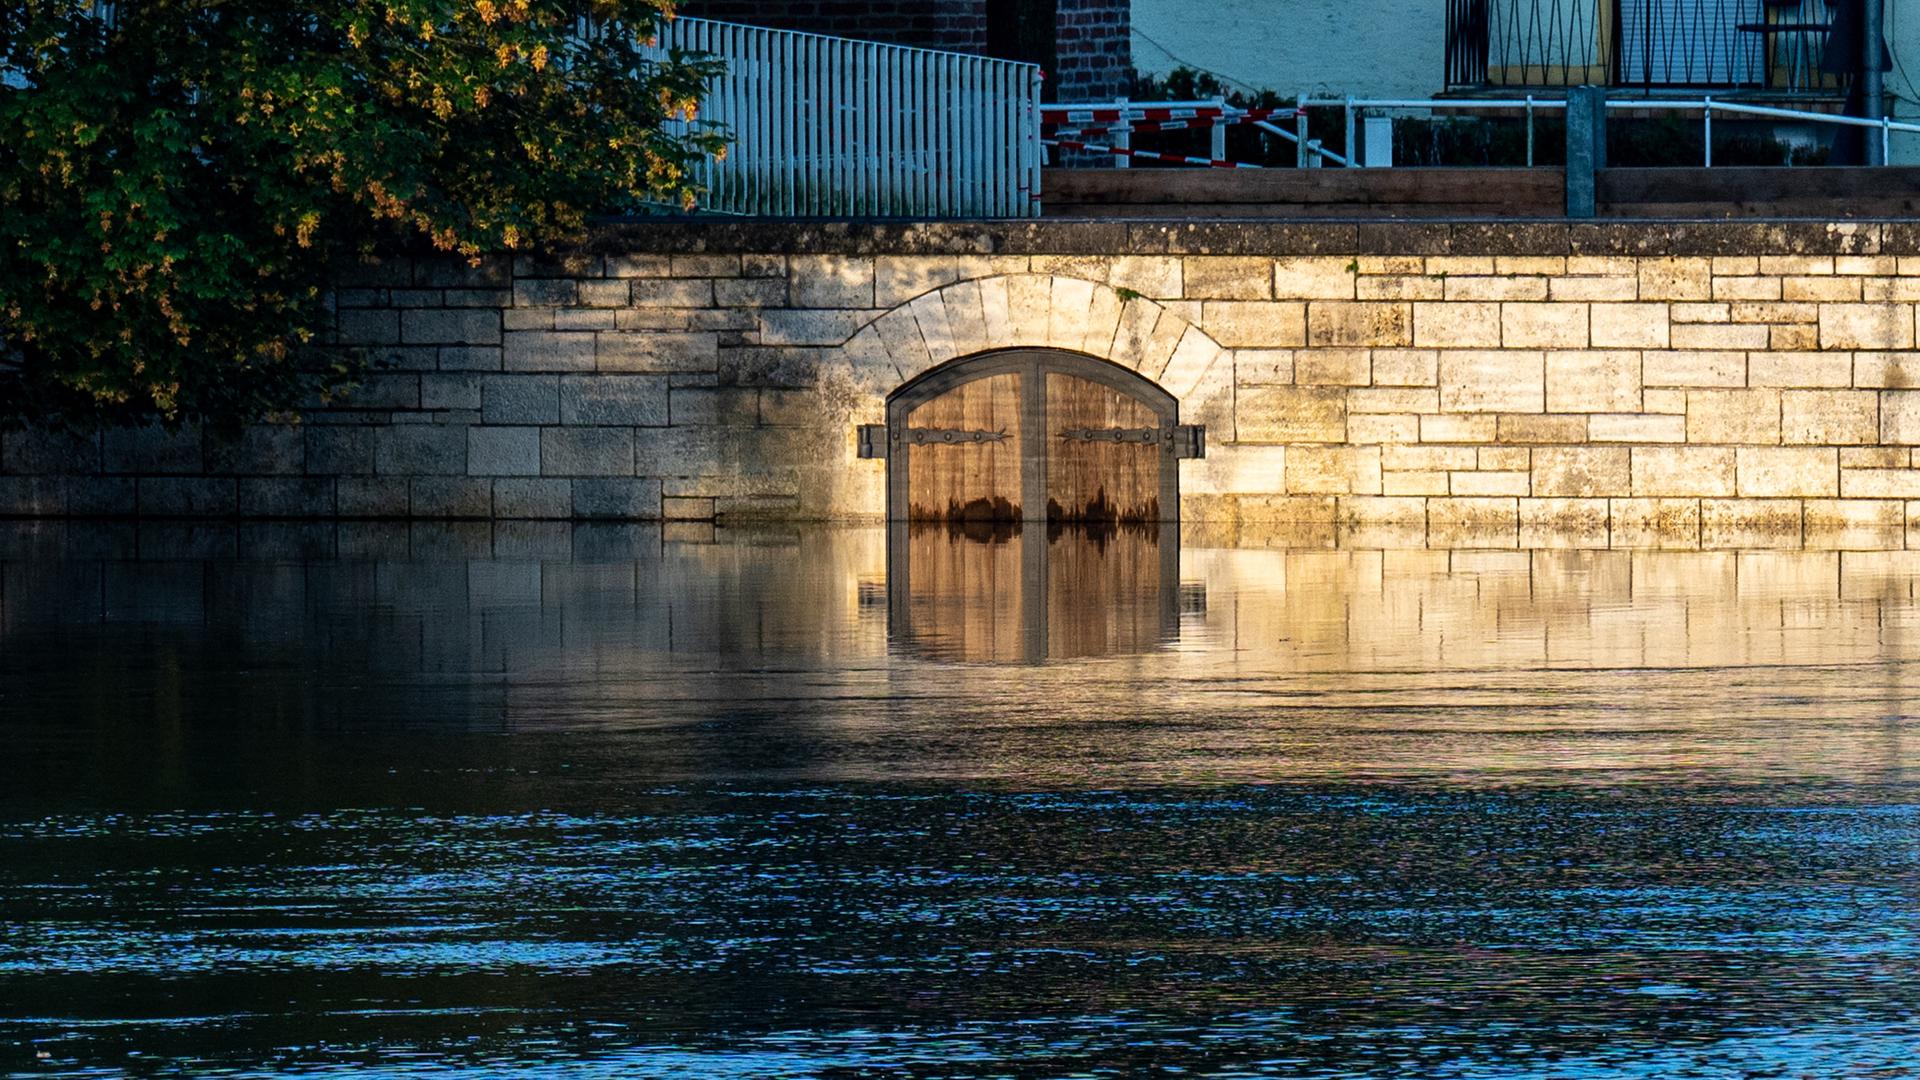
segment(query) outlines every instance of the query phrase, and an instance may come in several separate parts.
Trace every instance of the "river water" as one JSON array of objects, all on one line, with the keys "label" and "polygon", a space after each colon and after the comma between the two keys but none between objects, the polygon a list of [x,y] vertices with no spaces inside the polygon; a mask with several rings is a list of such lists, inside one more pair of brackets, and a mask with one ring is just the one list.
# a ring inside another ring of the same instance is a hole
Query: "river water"
[{"label": "river water", "polygon": [[718,531],[706,526],[194,526],[0,523],[0,1073],[36,1076],[331,1073],[682,1076],[1906,1077],[1920,1069],[1920,551],[1653,551],[1371,548],[1324,536],[894,534],[877,529]]}]

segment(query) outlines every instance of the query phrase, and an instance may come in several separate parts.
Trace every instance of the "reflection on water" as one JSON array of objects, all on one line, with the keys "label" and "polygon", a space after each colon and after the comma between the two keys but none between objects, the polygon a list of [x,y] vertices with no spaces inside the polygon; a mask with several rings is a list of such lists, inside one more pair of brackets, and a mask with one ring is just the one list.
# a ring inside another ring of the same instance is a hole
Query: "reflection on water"
[{"label": "reflection on water", "polygon": [[1178,637],[1179,591],[1178,529],[1171,525],[1051,525],[1026,529],[1016,522],[899,523],[889,527],[889,616],[895,642],[931,657],[966,661],[1031,662],[1096,657],[1153,649]]},{"label": "reflection on water", "polygon": [[107,1075],[188,1070],[474,1072],[556,1064],[610,1076],[1026,1075],[1543,1076],[1912,1075],[1920,1053],[1920,787],[1910,768],[1920,642],[1920,552],[1444,551],[1229,545],[1204,535],[1022,536],[544,526],[116,527],[0,525],[0,1074]]}]

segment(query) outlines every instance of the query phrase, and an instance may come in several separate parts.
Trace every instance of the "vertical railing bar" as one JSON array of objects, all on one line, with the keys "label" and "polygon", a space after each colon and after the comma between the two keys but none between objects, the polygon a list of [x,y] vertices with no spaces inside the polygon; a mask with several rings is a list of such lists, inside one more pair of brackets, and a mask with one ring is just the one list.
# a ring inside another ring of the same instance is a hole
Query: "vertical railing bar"
[{"label": "vertical railing bar", "polygon": [[995,61],[988,60],[976,63],[974,103],[978,144],[977,148],[976,177],[980,216],[993,216],[994,197],[993,193],[994,169],[990,158],[993,133],[993,114],[992,81],[999,64]]},{"label": "vertical railing bar", "polygon": [[866,53],[864,44],[856,42],[849,45],[848,106],[849,158],[848,162],[850,207],[855,215],[863,213],[865,176],[862,164],[866,159],[864,140],[864,120],[867,110],[866,95],[868,88],[864,67]]},{"label": "vertical railing bar", "polygon": [[1307,164],[1308,141],[1308,115],[1306,103],[1308,99],[1307,93],[1303,91],[1298,93],[1296,100],[1296,168],[1305,168]]},{"label": "vertical railing bar", "polygon": [[916,211],[922,215],[932,214],[937,204],[937,142],[941,118],[938,100],[930,91],[937,77],[934,57],[919,53],[920,71],[916,84],[916,102],[923,119],[921,146],[921,202]]},{"label": "vertical railing bar", "polygon": [[764,34],[749,35],[748,55],[753,82],[747,89],[749,106],[754,115],[750,139],[752,157],[740,163],[739,170],[749,178],[749,203],[756,213],[770,213],[772,189],[765,171],[771,152],[769,131],[771,119],[766,106],[767,88],[771,83],[772,62],[769,36]]},{"label": "vertical railing bar", "polygon": [[876,92],[874,104],[874,131],[875,143],[870,168],[875,174],[875,204],[870,212],[884,215],[891,204],[889,194],[891,140],[890,136],[891,90],[887,50],[876,49],[873,53],[874,68],[873,75]]},{"label": "vertical railing bar", "polygon": [[995,217],[1004,216],[1002,191],[1004,174],[999,167],[998,149],[1004,142],[1001,136],[1002,101],[999,92],[999,82],[1003,64],[989,64],[983,72],[983,90],[985,126],[983,136],[985,143],[983,150],[987,207],[987,215]]},{"label": "vertical railing bar", "polygon": [[[729,130],[737,130],[740,117],[733,100],[737,79],[730,65],[717,79],[712,95],[718,106],[718,115],[708,116],[704,107],[698,115],[711,122],[725,124]],[[723,162],[714,162],[709,159],[704,170],[704,179],[714,206],[738,210],[738,194],[731,182],[733,170]],[[738,32],[724,25],[710,24],[697,29],[702,40],[701,50],[729,57],[736,55]]]},{"label": "vertical railing bar", "polygon": [[1024,217],[1027,213],[1027,190],[1021,146],[1021,136],[1025,126],[1021,113],[1025,94],[1026,73],[1020,69],[1006,69],[1003,80],[1005,88],[1004,106],[1001,116],[1005,136],[1003,157],[1006,180],[1009,216]]},{"label": "vertical railing bar", "polygon": [[883,181],[885,185],[884,213],[890,216],[899,212],[900,202],[899,171],[898,161],[900,140],[899,126],[901,109],[898,89],[900,54],[892,50],[883,50],[881,57],[883,68],[881,83],[887,89],[880,116],[884,142],[884,168]]},{"label": "vertical railing bar", "polygon": [[805,215],[812,198],[808,161],[811,144],[807,93],[811,62],[812,40],[807,38],[795,36],[795,43],[793,75],[790,83],[793,121],[791,128],[793,141],[792,156],[794,179],[794,215]]},{"label": "vertical railing bar", "polygon": [[1713,162],[1712,151],[1712,111],[1713,105],[1711,96],[1707,95],[1703,97],[1703,131],[1704,153],[1704,167],[1711,167]]},{"label": "vertical railing bar", "polygon": [[[933,216],[940,216],[946,207],[946,189],[950,168],[949,154],[951,145],[949,123],[950,93],[943,93],[937,97],[928,92],[922,99],[928,103],[931,123],[928,142],[929,150],[929,213]],[[935,83],[950,87],[951,82],[945,78],[945,57],[930,56],[926,90],[930,91]]]},{"label": "vertical railing bar", "polygon": [[840,128],[838,77],[843,67],[839,61],[844,41],[830,40],[821,45],[822,62],[818,84],[824,89],[816,108],[821,117],[820,134],[820,165],[823,187],[820,205],[822,212],[837,214],[843,213],[840,200],[843,194],[839,171],[844,148],[838,140]]},{"label": "vertical railing bar", "polygon": [[964,131],[961,199],[958,206],[959,212],[969,216],[982,216],[979,158],[983,148],[979,130],[980,98],[978,93],[979,77],[982,65],[978,59],[969,57],[956,60],[956,66],[962,70],[965,89],[960,112],[960,120]]},{"label": "vertical railing bar", "polygon": [[910,195],[906,207],[908,213],[918,215],[924,211],[924,159],[915,151],[926,144],[924,106],[925,98],[924,55],[915,52],[909,56],[909,74],[906,82],[907,100],[902,110],[908,126],[902,149],[907,158],[908,175]]},{"label": "vertical railing bar", "polygon": [[781,64],[782,76],[775,85],[789,89],[780,95],[782,123],[780,128],[783,196],[781,200],[784,213],[789,216],[795,215],[798,207],[800,179],[797,166],[797,151],[799,144],[797,91],[798,39],[782,34]]},{"label": "vertical railing bar", "polygon": [[827,120],[822,129],[822,164],[824,183],[829,187],[823,198],[823,206],[831,207],[833,213],[844,214],[845,185],[842,180],[842,170],[847,150],[840,137],[844,129],[840,83],[846,70],[842,60],[846,42],[837,39],[825,47],[821,85],[825,88],[820,108]]},{"label": "vertical railing bar", "polygon": [[962,58],[950,53],[943,61],[942,66],[950,77],[949,83],[962,92],[951,95],[946,111],[948,149],[945,156],[949,164],[943,175],[943,215],[957,216],[964,203],[963,184],[966,174],[966,99],[964,93],[964,78],[961,73]]},{"label": "vertical railing bar", "polygon": [[738,55],[729,59],[730,70],[739,72],[740,84],[737,92],[743,114],[730,155],[736,188],[741,208],[757,208],[752,173],[753,164],[757,157],[751,150],[763,119],[755,99],[755,90],[760,81],[753,58],[759,35],[741,34]]},{"label": "vertical railing bar", "polygon": [[[697,116],[711,123],[731,124],[732,114],[727,97],[731,90],[732,78],[723,72],[711,87],[709,101],[701,103]],[[731,55],[732,34],[725,26],[710,25],[692,27],[692,37],[700,51]],[[726,182],[726,170],[721,163],[714,163],[710,160],[703,164],[702,179],[708,188],[710,203],[717,208],[731,208]]]},{"label": "vertical railing bar", "polygon": [[805,214],[810,195],[806,170],[807,154],[809,144],[805,95],[807,72],[809,68],[808,40],[797,36],[793,38],[792,62],[788,96],[791,102],[790,113],[792,118],[789,128],[790,149],[789,154],[792,190],[790,215]]},{"label": "vertical railing bar", "polygon": [[972,113],[970,92],[972,63],[971,58],[955,56],[949,59],[948,65],[953,74],[956,91],[954,95],[951,116],[956,129],[955,150],[953,156],[953,195],[948,211],[956,216],[973,212],[970,192],[972,176],[971,160],[972,148],[971,117]]},{"label": "vertical railing bar", "polygon": [[877,171],[876,204],[875,213],[888,214],[892,205],[892,191],[893,115],[896,110],[893,101],[891,50],[877,49],[874,53],[876,94],[875,105],[875,167]]},{"label": "vertical railing bar", "polygon": [[1040,76],[1036,68],[1022,70],[1014,79],[1014,110],[1012,120],[1015,130],[1014,144],[1017,153],[1019,188],[1015,196],[1019,201],[1019,213],[1023,218],[1038,213],[1036,202],[1039,190],[1035,184],[1041,150],[1038,140],[1040,130],[1038,109],[1040,94],[1038,84]]},{"label": "vertical railing bar", "polygon": [[1526,101],[1525,119],[1526,127],[1526,164],[1529,168],[1533,167],[1535,160],[1535,119],[1534,98],[1532,94],[1527,94]]},{"label": "vertical railing bar", "polygon": [[814,120],[810,126],[813,142],[810,155],[813,192],[811,214],[818,216],[831,214],[833,205],[833,150],[830,140],[832,130],[831,71],[833,42],[829,39],[816,38],[813,42],[814,71],[810,83],[813,89],[811,108]]},{"label": "vertical railing bar", "polygon": [[755,36],[756,67],[757,85],[754,90],[754,102],[759,119],[755,126],[755,158],[751,170],[755,178],[756,191],[755,202],[759,213],[777,213],[778,188],[773,172],[777,156],[776,138],[777,120],[772,108],[774,95],[772,88],[777,85],[777,37],[761,33]]},{"label": "vertical railing bar", "polygon": [[946,94],[935,95],[932,91],[941,78],[940,57],[933,55],[924,55],[920,99],[928,115],[925,142],[925,203],[921,213],[931,216],[938,216],[942,201],[942,182],[945,170],[943,156],[945,147],[944,143]]},{"label": "vertical railing bar", "polygon": [[863,213],[865,176],[862,165],[867,155],[864,139],[868,84],[865,74],[865,43],[853,42],[848,47],[848,122],[849,144],[848,148],[849,204],[856,215]]},{"label": "vertical railing bar", "polygon": [[[1346,98],[1344,108],[1344,128],[1346,167],[1359,167],[1359,156],[1356,150],[1356,121],[1353,97],[1350,93]],[[1224,154],[1218,153],[1214,155],[1216,159],[1224,158]]]},{"label": "vertical railing bar", "polygon": [[894,205],[893,182],[895,146],[893,120],[897,107],[893,70],[893,51],[876,47],[873,57],[875,65],[875,81],[878,92],[875,102],[875,213],[886,215],[891,213]]},{"label": "vertical railing bar", "polygon": [[1008,122],[1010,118],[1008,87],[1010,70],[1007,64],[994,66],[991,83],[994,106],[992,112],[993,128],[989,152],[994,172],[993,183],[997,193],[997,212],[999,216],[1010,216],[1011,202],[1007,190],[1015,184],[1016,174],[1012,168],[1003,168],[1009,156],[1003,151],[1012,146],[1012,127]]}]

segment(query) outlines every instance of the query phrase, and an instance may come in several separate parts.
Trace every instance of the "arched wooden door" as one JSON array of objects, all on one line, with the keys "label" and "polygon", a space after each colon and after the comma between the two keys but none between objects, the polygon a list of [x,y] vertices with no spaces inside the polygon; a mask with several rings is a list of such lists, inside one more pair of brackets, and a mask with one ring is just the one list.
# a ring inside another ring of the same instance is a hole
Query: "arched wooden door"
[{"label": "arched wooden door", "polygon": [[1120,366],[1078,354],[1048,350],[1017,350],[980,355],[941,366],[904,385],[889,399],[886,428],[890,519],[974,523],[1043,522],[1105,526],[1170,522],[1178,519],[1178,457],[1200,455],[1202,436],[1198,428],[1178,425],[1178,401],[1150,381]]}]

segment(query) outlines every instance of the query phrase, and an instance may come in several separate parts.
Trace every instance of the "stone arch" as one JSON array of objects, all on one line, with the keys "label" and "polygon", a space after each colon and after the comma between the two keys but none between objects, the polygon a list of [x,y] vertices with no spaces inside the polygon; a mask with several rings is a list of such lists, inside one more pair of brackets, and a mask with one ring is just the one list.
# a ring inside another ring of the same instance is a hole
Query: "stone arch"
[{"label": "stone arch", "polygon": [[[1095,281],[1063,275],[1017,273],[968,279],[938,287],[888,310],[859,328],[825,359],[817,382],[823,422],[835,429],[841,453],[818,474],[821,500],[853,517],[884,517],[886,471],[858,459],[857,425],[885,423],[887,397],[910,380],[942,363],[995,349],[1059,348],[1113,362],[1155,383],[1177,401],[1182,422],[1205,425],[1210,447],[1234,438],[1233,354],[1169,305]],[[1205,477],[1197,477],[1196,491],[1209,487]],[[1202,462],[1182,461],[1183,470]]]},{"label": "stone arch", "polygon": [[854,386],[881,397],[939,364],[989,350],[1026,347],[1068,350],[1107,360],[1142,375],[1183,401],[1197,392],[1225,352],[1208,335],[1164,304],[1093,281],[1060,275],[1014,274],[965,280],[931,290],[880,315],[850,337],[841,347]]}]

